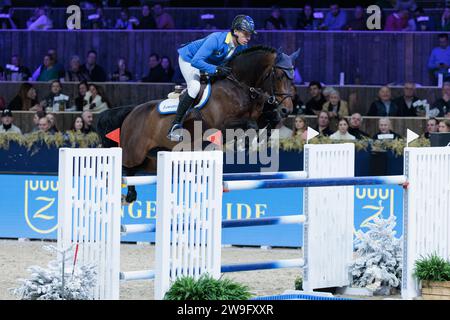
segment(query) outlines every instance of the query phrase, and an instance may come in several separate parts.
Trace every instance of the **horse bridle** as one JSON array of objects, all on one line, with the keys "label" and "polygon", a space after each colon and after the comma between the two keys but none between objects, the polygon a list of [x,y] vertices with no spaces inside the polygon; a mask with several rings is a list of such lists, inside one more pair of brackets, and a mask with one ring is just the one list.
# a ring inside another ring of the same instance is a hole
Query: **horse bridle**
[{"label": "horse bridle", "polygon": [[[275,71],[276,69],[280,69],[284,72],[291,72],[294,70],[291,68],[287,68],[274,65],[276,66],[272,66],[271,71],[267,74],[263,80],[263,84],[268,78],[270,80],[271,88],[271,92],[269,97],[267,101],[267,103],[271,105],[275,105],[276,108],[282,104],[287,98],[292,98],[295,96],[289,93],[279,92],[275,92],[275,87],[273,79],[276,75],[275,76]],[[277,97],[282,97],[282,99],[278,101]]]},{"label": "horse bridle", "polygon": [[[267,104],[273,105],[277,108],[288,98],[292,98],[295,96],[289,93],[279,92],[275,92],[275,87],[273,79],[275,76],[275,69],[280,69],[288,72],[292,71],[292,68],[287,68],[274,65],[276,66],[272,66],[271,71],[263,78],[262,83],[269,79],[271,83],[271,91],[266,101]],[[231,73],[227,78],[228,79],[242,87],[250,91],[250,96],[253,100],[266,93],[260,88],[257,88],[249,86],[244,83],[240,81]],[[280,96],[283,98],[280,101],[276,98]]]}]

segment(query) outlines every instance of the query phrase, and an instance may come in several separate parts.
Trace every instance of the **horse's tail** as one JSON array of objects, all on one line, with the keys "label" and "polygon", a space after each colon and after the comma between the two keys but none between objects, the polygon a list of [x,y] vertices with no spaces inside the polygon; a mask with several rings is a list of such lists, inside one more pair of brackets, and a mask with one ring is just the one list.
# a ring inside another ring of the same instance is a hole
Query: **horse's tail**
[{"label": "horse's tail", "polygon": [[117,147],[118,145],[117,143],[105,137],[110,132],[116,129],[121,127],[125,119],[135,106],[136,105],[128,106],[114,108],[106,110],[98,115],[95,126],[97,134],[101,137],[103,147],[108,148],[113,147]]}]

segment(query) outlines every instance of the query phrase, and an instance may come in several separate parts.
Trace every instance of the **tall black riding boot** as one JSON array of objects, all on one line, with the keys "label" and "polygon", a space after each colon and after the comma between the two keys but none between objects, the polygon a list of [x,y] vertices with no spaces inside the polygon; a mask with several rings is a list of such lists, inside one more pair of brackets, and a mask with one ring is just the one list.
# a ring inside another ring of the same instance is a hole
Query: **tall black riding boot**
[{"label": "tall black riding boot", "polygon": [[172,141],[179,141],[182,137],[179,135],[174,133],[175,130],[182,128],[182,125],[181,125],[183,118],[185,114],[192,105],[195,99],[190,97],[188,94],[185,94],[178,106],[176,116],[168,133],[168,138]]}]

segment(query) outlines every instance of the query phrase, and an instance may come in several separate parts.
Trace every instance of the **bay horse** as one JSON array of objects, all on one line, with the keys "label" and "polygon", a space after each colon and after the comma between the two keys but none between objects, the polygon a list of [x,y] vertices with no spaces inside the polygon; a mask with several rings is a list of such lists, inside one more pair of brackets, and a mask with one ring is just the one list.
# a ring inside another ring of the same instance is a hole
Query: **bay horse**
[{"label": "bay horse", "polygon": [[[191,109],[186,115],[182,126],[193,135],[194,121],[201,121],[204,130],[212,128],[223,131],[230,128],[238,128],[243,129],[252,128],[256,129],[264,123],[263,116],[269,116],[271,122],[275,119],[279,121],[291,113],[293,108],[292,97],[293,61],[296,57],[295,53],[289,56],[271,47],[255,46],[236,54],[226,65],[232,69],[232,75],[225,78],[213,79],[210,98],[204,107],[200,110]],[[149,173],[156,173],[156,155],[153,151],[171,150],[180,142],[172,142],[166,136],[175,114],[168,115],[160,114],[156,107],[162,100],[154,100],[134,107],[117,108],[108,110],[99,115],[97,122],[97,130],[102,137],[109,132],[121,126],[121,146],[123,150],[123,165],[125,174],[130,177],[142,170]],[[125,202],[131,203],[138,197],[134,186],[129,186]],[[103,139],[105,147],[114,146]]]}]

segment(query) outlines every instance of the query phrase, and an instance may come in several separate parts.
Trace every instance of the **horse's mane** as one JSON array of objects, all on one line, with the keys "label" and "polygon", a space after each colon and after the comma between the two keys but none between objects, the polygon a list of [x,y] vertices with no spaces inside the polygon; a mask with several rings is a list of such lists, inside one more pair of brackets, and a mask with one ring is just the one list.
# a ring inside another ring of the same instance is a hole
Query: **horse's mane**
[{"label": "horse's mane", "polygon": [[275,48],[267,46],[259,45],[258,45],[246,49],[234,55],[228,62],[229,65],[231,63],[242,56],[250,55],[250,54],[262,51],[264,52],[271,53],[276,53],[277,51]]}]

